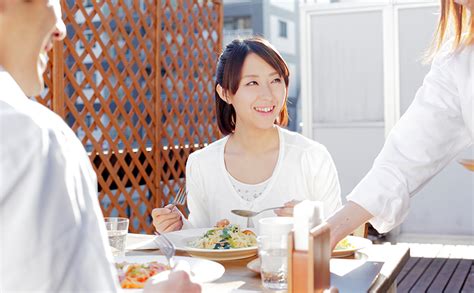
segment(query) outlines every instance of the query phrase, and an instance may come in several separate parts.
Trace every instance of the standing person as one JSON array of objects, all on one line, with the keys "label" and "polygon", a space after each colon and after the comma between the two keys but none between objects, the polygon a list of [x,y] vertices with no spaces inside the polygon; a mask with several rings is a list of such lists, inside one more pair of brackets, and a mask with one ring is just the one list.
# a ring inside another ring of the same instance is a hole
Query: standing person
[{"label": "standing person", "polygon": [[[242,40],[235,40],[228,44],[218,60],[215,89],[216,112],[218,127],[225,137],[190,155],[186,165],[186,184],[188,195],[189,220],[184,227],[210,227],[223,218],[229,219],[231,223],[247,226],[247,220],[231,213],[231,209],[243,209],[257,211],[271,207],[286,206],[276,211],[278,216],[291,216],[293,207],[296,202],[306,199],[322,201],[326,212],[331,213],[341,205],[339,180],[332,158],[324,146],[297,133],[286,130],[281,127],[287,124],[288,116],[286,103],[288,94],[289,71],[286,63],[274,47],[267,41],[261,38],[251,38]],[[178,210],[167,207],[154,209],[152,213],[155,227],[160,233],[182,229],[183,224],[182,217]],[[260,218],[274,215],[270,210],[255,217],[255,222]]]},{"label": "standing person", "polygon": [[[104,223],[97,199],[97,181],[88,157],[79,140],[61,118],[42,105],[28,99],[26,95],[38,95],[44,86],[42,77],[47,63],[47,52],[53,47],[53,42],[65,38],[65,26],[61,19],[61,8],[58,0],[0,0],[0,208],[0,292],[34,291],[39,292],[115,292],[119,290],[117,273],[113,266]],[[169,292],[196,292],[200,290],[199,286],[191,283],[187,274],[182,272],[170,274],[170,281],[150,286],[150,290]]]},{"label": "standing person", "polygon": [[[371,220],[372,225],[380,232],[389,231],[401,223],[408,213],[410,198],[444,167],[461,151],[472,145],[474,137],[473,103],[474,97],[474,20],[472,14],[474,10],[474,0],[441,0],[441,11],[437,34],[437,38],[434,43],[435,54],[431,68],[410,107],[395,126],[388,137],[371,170],[348,196],[346,205],[328,219],[331,229],[331,240],[332,248],[341,239],[367,220]],[[444,40],[451,22],[454,28],[454,40],[445,44]]]}]

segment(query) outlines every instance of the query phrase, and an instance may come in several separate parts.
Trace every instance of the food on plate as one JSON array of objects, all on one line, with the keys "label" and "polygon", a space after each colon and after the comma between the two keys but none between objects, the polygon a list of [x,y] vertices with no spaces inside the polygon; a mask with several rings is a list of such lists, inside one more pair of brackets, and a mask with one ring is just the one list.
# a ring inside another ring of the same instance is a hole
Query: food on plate
[{"label": "food on plate", "polygon": [[242,231],[239,226],[235,224],[231,224],[228,220],[224,219],[217,222],[214,228],[209,230],[201,237],[189,243],[192,247],[196,248],[209,249],[225,249],[242,248],[251,247],[256,245],[256,236],[254,232],[250,230],[246,230]]},{"label": "food on plate", "polygon": [[335,250],[344,250],[353,249],[356,247],[347,239],[349,238],[344,238],[336,245]]},{"label": "food on plate", "polygon": [[128,263],[126,262],[116,263],[116,267],[118,272],[119,280],[121,287],[125,289],[138,288],[143,288],[147,280],[151,277],[163,271],[169,270],[170,268],[168,265],[160,263],[155,261],[156,262],[140,263]]}]

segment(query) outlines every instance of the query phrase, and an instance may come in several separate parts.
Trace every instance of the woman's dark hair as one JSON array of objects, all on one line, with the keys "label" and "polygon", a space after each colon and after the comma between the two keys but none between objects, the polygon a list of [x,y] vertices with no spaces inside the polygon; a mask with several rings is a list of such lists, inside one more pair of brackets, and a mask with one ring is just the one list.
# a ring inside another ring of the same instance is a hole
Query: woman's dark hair
[{"label": "woman's dark hair", "polygon": [[[225,95],[230,94],[234,95],[237,92],[241,78],[241,73],[245,58],[251,53],[256,54],[277,71],[279,75],[283,78],[287,89],[289,84],[289,70],[286,63],[278,52],[269,42],[262,38],[255,37],[244,39],[237,39],[228,44],[219,58],[217,68],[215,86],[215,92],[216,112],[218,127],[222,134],[226,135],[231,134],[235,130],[236,114],[235,110],[232,104],[228,104],[220,98],[217,89],[217,84],[221,86]],[[288,122],[288,112],[286,102],[287,97],[285,97],[285,102],[281,111],[275,123],[282,126],[286,126]]]}]

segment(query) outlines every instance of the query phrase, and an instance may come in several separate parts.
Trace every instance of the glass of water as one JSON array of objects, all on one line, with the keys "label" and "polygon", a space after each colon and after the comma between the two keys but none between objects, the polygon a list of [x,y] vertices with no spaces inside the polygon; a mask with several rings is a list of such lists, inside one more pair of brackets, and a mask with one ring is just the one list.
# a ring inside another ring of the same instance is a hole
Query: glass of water
[{"label": "glass of water", "polygon": [[126,237],[128,232],[129,223],[129,219],[125,218],[115,217],[108,217],[104,218],[108,235],[110,245],[114,256],[124,256],[125,254]]},{"label": "glass of water", "polygon": [[258,250],[261,266],[261,277],[263,286],[267,289],[274,290],[287,290],[288,286],[288,255],[287,248],[288,236],[279,234],[280,235],[265,235],[257,237],[258,246]]}]

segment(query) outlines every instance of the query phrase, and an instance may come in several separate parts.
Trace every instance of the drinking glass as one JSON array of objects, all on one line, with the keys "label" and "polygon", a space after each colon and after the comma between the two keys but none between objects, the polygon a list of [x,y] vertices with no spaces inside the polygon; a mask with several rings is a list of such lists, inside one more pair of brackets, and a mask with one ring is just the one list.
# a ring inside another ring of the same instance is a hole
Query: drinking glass
[{"label": "drinking glass", "polygon": [[263,235],[258,237],[257,236],[258,250],[261,266],[260,270],[261,272],[262,285],[267,289],[274,290],[287,290],[288,286],[288,254],[287,249],[288,235]]},{"label": "drinking glass", "polygon": [[128,232],[129,223],[129,219],[125,218],[115,217],[107,217],[104,218],[108,235],[109,240],[109,244],[112,249],[112,254],[115,256],[124,256],[125,254],[126,237]]}]

